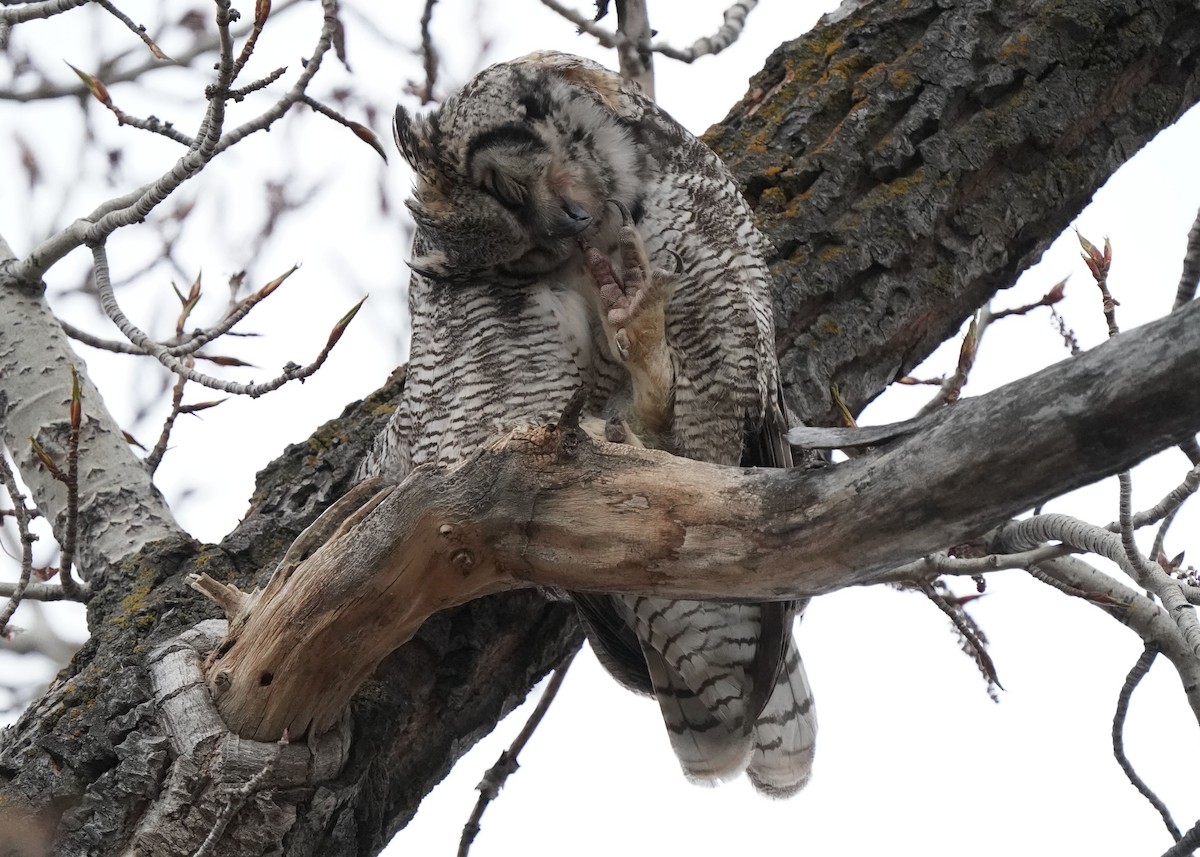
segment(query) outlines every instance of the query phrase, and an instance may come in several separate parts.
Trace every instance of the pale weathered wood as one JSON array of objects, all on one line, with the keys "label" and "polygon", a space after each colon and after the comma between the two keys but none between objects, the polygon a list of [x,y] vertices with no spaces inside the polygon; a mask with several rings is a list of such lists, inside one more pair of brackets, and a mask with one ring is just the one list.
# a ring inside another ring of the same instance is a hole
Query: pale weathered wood
[{"label": "pale weathered wood", "polygon": [[272,741],[286,728],[293,734],[322,733],[337,721],[351,695],[385,655],[408,640],[432,613],[495,592],[532,585],[703,598],[781,599],[808,596],[878,580],[893,566],[979,534],[1037,503],[1124,468],[1200,430],[1200,304],[1193,304],[1161,320],[988,395],[962,401],[889,447],[825,469],[739,469],[672,457],[664,452],[594,441],[577,426],[533,426],[500,439],[451,472],[421,468],[287,575],[277,575],[208,676],[227,724],[246,737]]}]

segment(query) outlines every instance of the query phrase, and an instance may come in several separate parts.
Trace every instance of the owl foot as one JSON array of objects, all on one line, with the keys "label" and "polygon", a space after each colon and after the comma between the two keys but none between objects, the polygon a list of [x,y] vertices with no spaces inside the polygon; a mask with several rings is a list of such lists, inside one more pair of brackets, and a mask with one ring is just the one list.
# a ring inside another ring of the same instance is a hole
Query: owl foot
[{"label": "owl foot", "polygon": [[640,235],[627,220],[618,233],[618,249],[622,274],[620,279],[606,256],[594,247],[585,248],[585,258],[589,273],[598,291],[601,304],[601,321],[612,349],[631,374],[633,388],[633,413],[629,416],[639,430],[659,434],[667,432],[673,419],[674,364],[666,336],[665,307],[678,274],[652,268]]}]

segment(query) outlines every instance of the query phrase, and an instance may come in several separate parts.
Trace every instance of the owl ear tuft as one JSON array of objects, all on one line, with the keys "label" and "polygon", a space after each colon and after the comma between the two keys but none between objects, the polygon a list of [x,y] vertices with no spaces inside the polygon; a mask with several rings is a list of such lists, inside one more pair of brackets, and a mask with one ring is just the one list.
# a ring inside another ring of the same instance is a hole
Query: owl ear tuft
[{"label": "owl ear tuft", "polygon": [[429,170],[434,160],[434,153],[428,139],[428,120],[410,114],[403,106],[397,106],[394,116],[393,129],[396,145],[406,162],[419,174]]}]

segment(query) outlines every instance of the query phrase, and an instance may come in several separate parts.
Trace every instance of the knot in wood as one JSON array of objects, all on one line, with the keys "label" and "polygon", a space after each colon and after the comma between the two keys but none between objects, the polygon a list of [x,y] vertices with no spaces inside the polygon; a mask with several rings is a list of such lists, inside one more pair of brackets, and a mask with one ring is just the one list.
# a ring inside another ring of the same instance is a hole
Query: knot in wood
[{"label": "knot in wood", "polygon": [[451,562],[462,572],[468,572],[476,562],[472,552],[464,547],[452,553]]},{"label": "knot in wood", "polygon": [[231,676],[229,670],[222,669],[216,671],[212,677],[212,687],[215,695],[220,695],[229,690],[232,684]]},{"label": "knot in wood", "polygon": [[452,526],[448,524],[443,524],[439,529],[439,533],[444,537],[450,536],[454,531]]},{"label": "knot in wood", "polygon": [[562,462],[570,460],[574,458],[580,445],[582,437],[581,430],[574,428],[568,428],[559,430],[559,441],[556,453],[556,460]]}]

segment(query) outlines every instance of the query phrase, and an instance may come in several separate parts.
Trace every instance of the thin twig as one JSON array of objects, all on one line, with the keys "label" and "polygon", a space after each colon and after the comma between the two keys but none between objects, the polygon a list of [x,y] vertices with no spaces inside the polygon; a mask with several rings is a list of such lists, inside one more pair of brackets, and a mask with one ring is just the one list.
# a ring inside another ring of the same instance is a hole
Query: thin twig
[{"label": "thin twig", "polygon": [[72,569],[77,542],[79,510],[79,471],[78,466],[80,433],[82,421],[82,392],[78,376],[72,363],[70,369],[72,383],[67,450],[67,469],[65,483],[67,490],[67,500],[66,517],[59,566],[60,583],[67,597],[79,600],[85,596],[81,586],[73,577]]},{"label": "thin twig", "polygon": [[1102,250],[1077,232],[1077,238],[1083,249],[1083,258],[1101,293],[1104,313],[1110,338],[1119,334],[1119,328],[1116,321],[1115,310],[1117,303],[1108,289],[1107,279],[1111,268],[1112,250],[1110,241],[1106,238]]},{"label": "thin twig", "polygon": [[1177,309],[1194,299],[1200,282],[1200,210],[1189,232],[1187,248],[1183,262],[1183,268],[1174,303],[1173,308]]},{"label": "thin twig", "polygon": [[88,346],[114,353],[138,356],[147,356],[143,350],[126,341],[105,339],[94,335],[60,319],[59,322],[66,334],[71,338]]},{"label": "thin twig", "polygon": [[[1200,465],[1196,465],[1190,470],[1181,483],[1165,495],[1154,507],[1138,513],[1131,518],[1131,527],[1135,530],[1158,522],[1179,509],[1183,503],[1200,489]],[[1119,531],[1121,525],[1118,521],[1108,524],[1108,529],[1114,532]]]},{"label": "thin twig", "polygon": [[1166,805],[1146,784],[1137,773],[1125,753],[1123,742],[1123,732],[1132,693],[1148,672],[1159,652],[1159,648],[1155,644],[1147,643],[1143,651],[1128,674],[1119,695],[1112,725],[1112,739],[1114,756],[1130,782],[1150,803],[1160,815],[1172,837],[1177,843],[1181,838],[1181,834]]},{"label": "thin twig", "polygon": [[1151,549],[1150,556],[1152,562],[1158,562],[1164,551],[1165,539],[1168,532],[1175,519],[1178,509],[1174,509],[1164,517],[1160,526],[1157,532]]},{"label": "thin twig", "polygon": [[276,81],[286,73],[287,67],[283,66],[275,69],[264,77],[242,87],[230,90],[229,95],[230,99],[236,102],[240,102],[247,96],[257,91],[264,89]]},{"label": "thin twig", "polygon": [[94,272],[96,285],[102,307],[109,317],[129,340],[174,373],[209,388],[254,398],[274,390],[293,380],[301,380],[310,376],[322,366],[349,323],[362,305],[362,300],[335,324],[323,349],[311,363],[302,367],[294,363],[286,363],[281,374],[270,381],[258,384],[249,384],[227,381],[199,372],[192,367],[189,360],[176,357],[167,349],[156,342],[127,318],[117,302],[111,283],[105,246],[102,242],[93,247]]},{"label": "thin twig", "polygon": [[116,117],[120,125],[132,127],[164,137],[189,148],[194,144],[194,139],[175,128],[172,122],[164,122],[153,115],[145,118],[136,117],[124,112],[114,104],[108,104],[108,108]]},{"label": "thin twig", "polygon": [[1052,307],[1063,299],[1067,280],[1063,279],[1057,283],[1041,298],[1033,303],[1014,308],[998,311],[991,313],[991,321],[995,321],[1013,316],[1023,316],[1040,307]]},{"label": "thin twig", "polygon": [[[210,53],[220,45],[216,34],[194,41],[190,47],[176,55],[173,63],[164,63],[155,59],[148,59],[141,63],[109,74],[107,78],[110,85],[135,80],[145,74],[159,69],[187,67],[200,57]],[[87,93],[87,89],[79,85],[57,86],[43,83],[36,88],[20,92],[0,89],[0,100],[27,102],[79,96]],[[305,0],[285,0],[274,8],[275,17],[288,9],[298,7]],[[249,31],[249,26],[234,30],[234,35],[239,37]],[[110,59],[101,64],[110,68],[115,61]],[[0,14],[0,33],[5,24]]]},{"label": "thin twig", "polygon": [[656,43],[650,47],[652,51],[685,63],[691,63],[700,57],[719,53],[734,43],[740,36],[745,26],[747,16],[758,5],[758,0],[740,0],[727,8],[723,15],[724,21],[721,27],[713,35],[699,39],[686,49],[675,49],[663,43]]},{"label": "thin twig", "polygon": [[181,411],[184,389],[188,379],[179,375],[173,389],[171,405],[171,411],[165,419],[157,442],[145,460],[145,465],[149,474],[154,475],[167,449],[171,433],[177,418]]},{"label": "thin twig", "polygon": [[273,769],[289,742],[288,733],[286,729],[277,743],[277,751],[267,759],[260,770],[248,781],[229,796],[229,800],[220,814],[214,821],[207,837],[192,857],[208,857],[217,853],[215,849],[219,843],[229,823],[246,802],[261,788],[263,782]]},{"label": "thin twig", "polygon": [[990,307],[985,306],[972,318],[960,347],[959,358],[954,372],[944,380],[936,396],[919,410],[915,418],[919,419],[949,404],[953,404],[960,397],[974,363],[982,337],[992,321]]},{"label": "thin twig", "polygon": [[387,159],[386,151],[374,133],[363,124],[347,118],[339,112],[309,96],[305,95],[300,100],[316,112],[351,130],[354,134],[373,148],[386,163]]},{"label": "thin twig", "polygon": [[141,39],[157,59],[164,60],[170,59],[149,36],[145,26],[136,24],[127,16],[107,0],[95,0],[95,2],[124,24],[127,28]]},{"label": "thin twig", "polygon": [[619,48],[627,41],[622,34],[611,32],[599,26],[582,14],[554,0],[540,0],[544,5],[576,25],[580,33],[586,33],[594,37],[605,48]]},{"label": "thin twig", "polygon": [[979,670],[987,682],[988,695],[995,701],[999,701],[995,691],[996,687],[1003,688],[996,671],[994,663],[986,649],[986,640],[972,618],[966,613],[961,604],[952,604],[931,583],[925,582],[920,585],[920,591],[948,617],[961,638],[963,650],[972,656]]},{"label": "thin twig", "polygon": [[1011,553],[993,553],[978,557],[953,557],[944,552],[939,552],[897,567],[890,572],[884,580],[901,583],[933,579],[942,575],[973,576],[1008,569],[1024,569],[1041,562],[1078,552],[1074,547],[1067,545],[1040,545],[1028,550]]},{"label": "thin twig", "polygon": [[44,601],[79,600],[67,596],[60,585],[54,584],[32,582],[22,586],[20,581],[14,583],[10,582],[0,582],[0,597],[9,598],[15,598],[21,601]]},{"label": "thin twig", "polygon": [[13,504],[13,516],[16,520],[22,553],[18,580],[12,587],[11,591],[5,592],[5,584],[0,584],[0,595],[7,595],[9,600],[0,612],[0,636],[8,636],[8,624],[29,587],[33,571],[32,544],[38,537],[29,530],[30,517],[29,511],[25,506],[25,496],[19,492],[15,476],[10,467],[6,458],[0,453],[0,476]]},{"label": "thin twig", "polygon": [[483,814],[490,802],[494,800],[507,779],[518,767],[517,758],[543,718],[557,694],[578,649],[569,653],[550,678],[534,710],[518,735],[509,748],[501,753],[496,763],[487,771],[478,787],[480,796],[469,819],[464,826],[457,857],[467,857],[470,847],[480,830],[480,822]]},{"label": "thin twig", "polygon": [[271,10],[271,0],[256,0],[255,7],[255,15],[250,32],[237,59],[234,64],[230,80],[236,80],[253,53],[259,37],[264,27]]},{"label": "thin twig", "polygon": [[438,0],[425,0],[424,8],[420,21],[421,43],[421,49],[425,81],[419,93],[422,105],[434,101],[434,87],[436,83],[439,67],[439,57],[432,38],[430,27],[434,8]]}]

